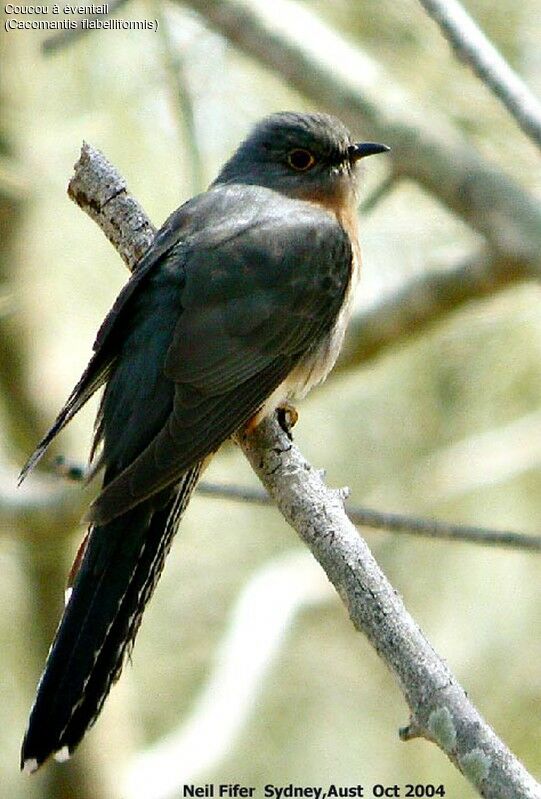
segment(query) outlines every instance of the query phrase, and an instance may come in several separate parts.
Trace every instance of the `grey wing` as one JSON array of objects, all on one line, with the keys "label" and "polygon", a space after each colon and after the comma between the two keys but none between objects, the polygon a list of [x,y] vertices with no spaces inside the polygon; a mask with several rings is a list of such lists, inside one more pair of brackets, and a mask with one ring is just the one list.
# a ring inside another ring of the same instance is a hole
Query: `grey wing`
[{"label": "grey wing", "polygon": [[[185,280],[180,298],[181,311],[165,361],[165,375],[175,383],[172,411],[152,441],[129,466],[105,486],[92,508],[92,519],[101,523],[125,511],[160,489],[175,482],[186,469],[209,454],[249,419],[295,367],[330,332],[343,302],[350,274],[352,256],[349,238],[335,219],[325,212],[309,209],[277,224],[276,218],[251,226],[213,246],[195,246],[185,254]],[[164,261],[163,269],[175,269],[172,256]]]}]

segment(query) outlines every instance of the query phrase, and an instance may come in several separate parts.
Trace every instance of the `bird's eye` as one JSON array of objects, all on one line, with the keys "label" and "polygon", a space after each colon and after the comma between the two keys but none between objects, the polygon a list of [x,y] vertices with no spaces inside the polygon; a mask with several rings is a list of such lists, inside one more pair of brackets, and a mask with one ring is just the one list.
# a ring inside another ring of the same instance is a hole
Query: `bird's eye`
[{"label": "bird's eye", "polygon": [[298,148],[289,152],[287,156],[287,162],[292,168],[298,171],[306,171],[316,164],[316,160],[312,153],[305,149]]}]

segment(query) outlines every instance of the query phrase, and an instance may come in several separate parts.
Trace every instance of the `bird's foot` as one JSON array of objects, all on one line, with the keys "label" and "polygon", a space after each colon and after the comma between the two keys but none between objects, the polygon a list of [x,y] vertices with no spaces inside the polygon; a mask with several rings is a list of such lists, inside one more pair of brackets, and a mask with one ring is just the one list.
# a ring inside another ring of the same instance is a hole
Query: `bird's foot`
[{"label": "bird's foot", "polygon": [[288,402],[285,402],[279,406],[276,411],[278,423],[291,441],[293,440],[292,429],[297,422],[299,417],[298,411],[293,405]]}]

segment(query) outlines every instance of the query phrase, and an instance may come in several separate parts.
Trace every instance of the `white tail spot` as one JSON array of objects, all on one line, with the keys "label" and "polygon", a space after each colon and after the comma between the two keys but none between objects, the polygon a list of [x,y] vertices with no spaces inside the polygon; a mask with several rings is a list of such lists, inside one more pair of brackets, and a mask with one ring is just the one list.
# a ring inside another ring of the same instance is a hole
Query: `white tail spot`
[{"label": "white tail spot", "polygon": [[64,596],[65,606],[67,606],[72,594],[73,588],[70,586],[65,589]]},{"label": "white tail spot", "polygon": [[31,774],[38,770],[39,765],[37,759],[28,759],[24,761],[23,768],[23,772],[27,774]]},{"label": "white tail spot", "polygon": [[56,761],[61,763],[69,760],[70,756],[70,752],[68,746],[65,746],[60,749],[54,753],[54,758]]}]

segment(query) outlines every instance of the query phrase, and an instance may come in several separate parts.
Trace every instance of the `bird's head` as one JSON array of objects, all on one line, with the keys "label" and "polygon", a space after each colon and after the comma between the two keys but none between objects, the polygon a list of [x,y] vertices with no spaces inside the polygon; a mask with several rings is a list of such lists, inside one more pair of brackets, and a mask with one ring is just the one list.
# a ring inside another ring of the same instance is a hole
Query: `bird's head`
[{"label": "bird's head", "polygon": [[355,192],[357,165],[361,158],[390,150],[386,145],[369,142],[355,143],[349,131],[340,120],[327,114],[283,112],[268,116],[258,123],[250,134],[224,166],[214,184],[233,183],[256,184],[278,191],[288,196],[311,200],[331,206],[342,201]]}]

